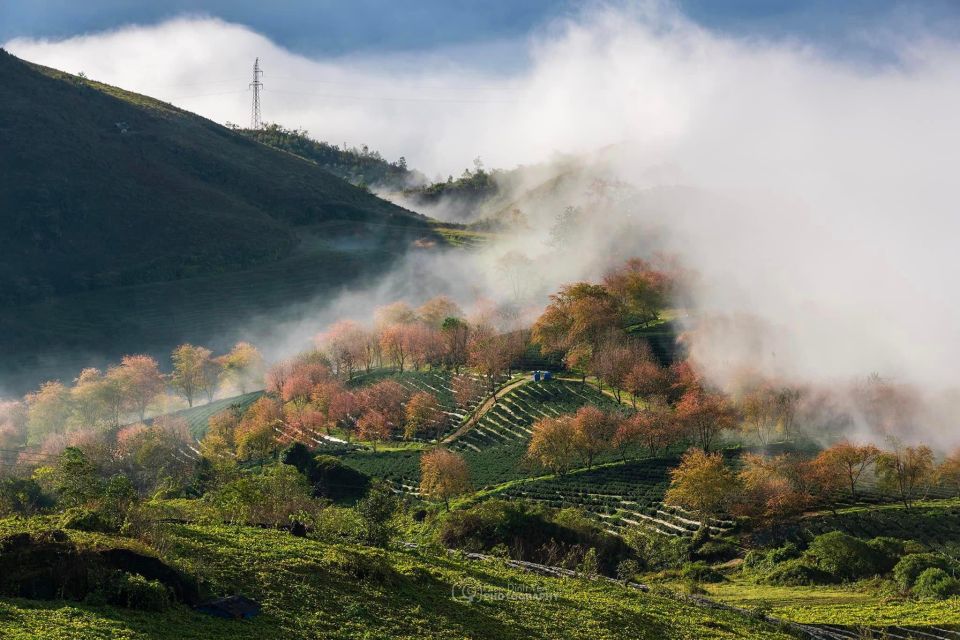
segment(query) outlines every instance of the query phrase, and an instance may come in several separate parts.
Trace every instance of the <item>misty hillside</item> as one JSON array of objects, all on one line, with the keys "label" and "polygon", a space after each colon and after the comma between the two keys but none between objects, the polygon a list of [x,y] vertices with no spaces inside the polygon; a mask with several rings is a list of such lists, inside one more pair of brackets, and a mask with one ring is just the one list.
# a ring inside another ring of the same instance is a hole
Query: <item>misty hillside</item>
[{"label": "misty hillside", "polygon": [[326,171],[355,185],[387,190],[400,190],[425,183],[427,178],[418,171],[409,169],[403,156],[394,162],[386,161],[378,151],[369,149],[366,145],[350,148],[338,146],[311,138],[305,130],[287,129],[279,124],[270,124],[261,129],[239,129],[238,131],[263,144],[295,154],[314,162]]},{"label": "misty hillside", "polygon": [[424,226],[426,222],[289,154],[265,147],[210,121],[152,99],[25,62],[5,53],[0,54],[0,70],[8,87],[0,115],[0,175],[0,222],[6,232],[0,236],[0,301],[8,304],[111,286],[148,283],[239,269],[277,259],[296,245],[296,226],[335,222],[385,222],[407,226]]},{"label": "misty hillside", "polygon": [[81,367],[137,350],[163,355],[182,340],[228,343],[248,318],[267,314],[383,272],[420,237],[437,237],[430,220],[383,200],[322,170],[313,162],[264,145],[206,119],[152,99],[30,63],[0,51],[0,71],[8,88],[0,113],[0,357],[0,388],[25,388],[46,377],[72,378]]}]

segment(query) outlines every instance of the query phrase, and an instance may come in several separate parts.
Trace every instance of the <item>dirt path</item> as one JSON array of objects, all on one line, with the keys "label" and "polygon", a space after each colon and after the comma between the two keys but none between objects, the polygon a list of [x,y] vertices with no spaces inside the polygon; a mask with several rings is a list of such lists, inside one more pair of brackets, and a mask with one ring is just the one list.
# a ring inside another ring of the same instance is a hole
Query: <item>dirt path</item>
[{"label": "dirt path", "polygon": [[[477,423],[496,403],[496,395],[492,395],[486,399],[474,413],[471,418],[454,432],[442,440],[442,443],[448,444],[458,438],[465,433]],[[528,379],[523,378],[498,389],[495,393],[501,396],[506,393],[528,382]]]}]

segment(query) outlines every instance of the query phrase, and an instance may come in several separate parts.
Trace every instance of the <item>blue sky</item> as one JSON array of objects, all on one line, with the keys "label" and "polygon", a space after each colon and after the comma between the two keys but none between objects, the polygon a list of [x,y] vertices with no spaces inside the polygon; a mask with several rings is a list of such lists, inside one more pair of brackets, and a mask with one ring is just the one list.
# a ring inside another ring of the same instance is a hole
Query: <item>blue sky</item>
[{"label": "blue sky", "polygon": [[[314,56],[391,51],[416,51],[494,41],[510,41],[524,35],[556,17],[577,9],[583,3],[568,0],[277,0],[255,2],[245,0],[0,0],[0,43],[15,37],[58,38],[119,27],[130,23],[151,24],[184,13],[206,14],[249,26],[292,51]],[[681,10],[698,23],[711,29],[749,37],[793,38],[808,41],[831,53],[873,56],[875,45],[864,34],[886,25],[898,29],[920,29],[950,38],[960,37],[960,2],[951,0],[677,0]]]}]

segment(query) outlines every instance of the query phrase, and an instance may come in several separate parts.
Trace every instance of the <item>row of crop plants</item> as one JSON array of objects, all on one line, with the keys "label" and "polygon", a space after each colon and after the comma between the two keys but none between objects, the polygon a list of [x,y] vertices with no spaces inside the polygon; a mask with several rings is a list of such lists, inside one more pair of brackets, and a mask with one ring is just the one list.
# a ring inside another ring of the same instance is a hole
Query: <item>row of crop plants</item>
[{"label": "row of crop plants", "polygon": [[[667,535],[691,535],[703,525],[694,515],[679,508],[662,504],[662,500],[669,483],[669,469],[676,464],[676,457],[669,456],[634,460],[621,464],[613,464],[558,477],[513,485],[498,493],[506,497],[531,500],[556,508],[579,508],[603,523],[614,534],[626,526],[641,526]],[[725,519],[710,522],[711,531],[721,533],[731,528],[733,523]]]},{"label": "row of crop plants", "polygon": [[490,410],[480,419],[476,425],[456,440],[452,447],[464,453],[470,451],[477,453],[485,449],[519,441],[526,441],[531,437],[533,424],[544,418],[552,418],[575,411],[584,404],[593,404],[607,408],[613,408],[617,405],[591,387],[568,381],[543,381],[524,384],[504,394]]}]

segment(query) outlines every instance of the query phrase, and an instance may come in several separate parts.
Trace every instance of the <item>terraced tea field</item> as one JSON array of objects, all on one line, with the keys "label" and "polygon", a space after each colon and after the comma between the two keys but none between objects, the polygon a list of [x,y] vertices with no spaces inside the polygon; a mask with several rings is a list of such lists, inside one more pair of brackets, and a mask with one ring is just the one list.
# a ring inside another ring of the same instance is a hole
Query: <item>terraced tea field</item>
[{"label": "terraced tea field", "polygon": [[[666,535],[692,535],[702,524],[696,517],[680,508],[664,505],[662,500],[669,483],[669,469],[677,464],[676,456],[668,456],[611,463],[588,470],[580,470],[564,476],[513,484],[494,494],[515,499],[524,499],[542,503],[554,508],[580,508],[604,524],[609,531],[616,533],[627,526],[641,526]],[[721,533],[731,528],[733,523],[725,520],[711,521],[711,529],[716,533]]]},{"label": "terraced tea field", "polygon": [[931,546],[956,545],[960,539],[960,499],[954,497],[945,499],[934,499],[917,502],[908,511],[901,503],[889,503],[877,505],[860,505],[837,510],[837,514],[825,513],[803,519],[799,526],[817,534],[833,530],[841,530],[858,537],[867,538],[878,536],[890,536],[918,541]]},{"label": "terraced tea field", "polygon": [[505,393],[489,411],[485,413],[475,426],[461,436],[452,444],[452,448],[465,454],[469,452],[478,453],[486,449],[516,442],[526,443],[532,433],[532,425],[540,419],[551,418],[574,412],[583,405],[590,404],[610,410],[620,408],[614,401],[590,386],[570,381],[554,380],[552,381],[530,382]]},{"label": "terraced tea field", "polygon": [[[349,386],[357,388],[370,385],[385,379],[392,379],[409,389],[411,393],[426,392],[435,396],[448,419],[448,423],[444,432],[441,436],[451,432],[461,425],[473,409],[477,406],[478,402],[474,402],[463,408],[458,406],[455,400],[451,381],[452,373],[446,370],[408,371],[398,375],[394,370],[382,369],[370,373],[357,375],[349,382]],[[479,380],[480,378],[474,374],[467,374]]]},{"label": "terraced tea field", "polygon": [[[585,404],[593,404],[607,408],[616,408],[616,402],[592,388],[576,382],[562,381],[534,382],[530,381],[503,394],[498,400],[479,420],[476,425],[454,440],[450,447],[462,453],[470,469],[471,481],[476,489],[490,488],[509,481],[541,474],[542,470],[532,468],[525,462],[524,458],[533,423],[544,417],[553,417],[574,411]],[[417,450],[353,452],[344,459],[347,463],[368,475],[387,478],[401,486],[415,486],[419,484],[419,460],[421,452]],[[609,454],[600,461],[613,459],[613,455]]]},{"label": "terraced tea field", "polygon": [[[210,417],[228,409],[235,409],[239,411],[244,411],[254,402],[263,395],[264,391],[255,391],[243,395],[222,399],[206,404],[170,413],[166,417],[179,418],[186,420],[191,435],[198,441],[203,438],[207,431]],[[145,422],[152,423],[152,419]]]}]

